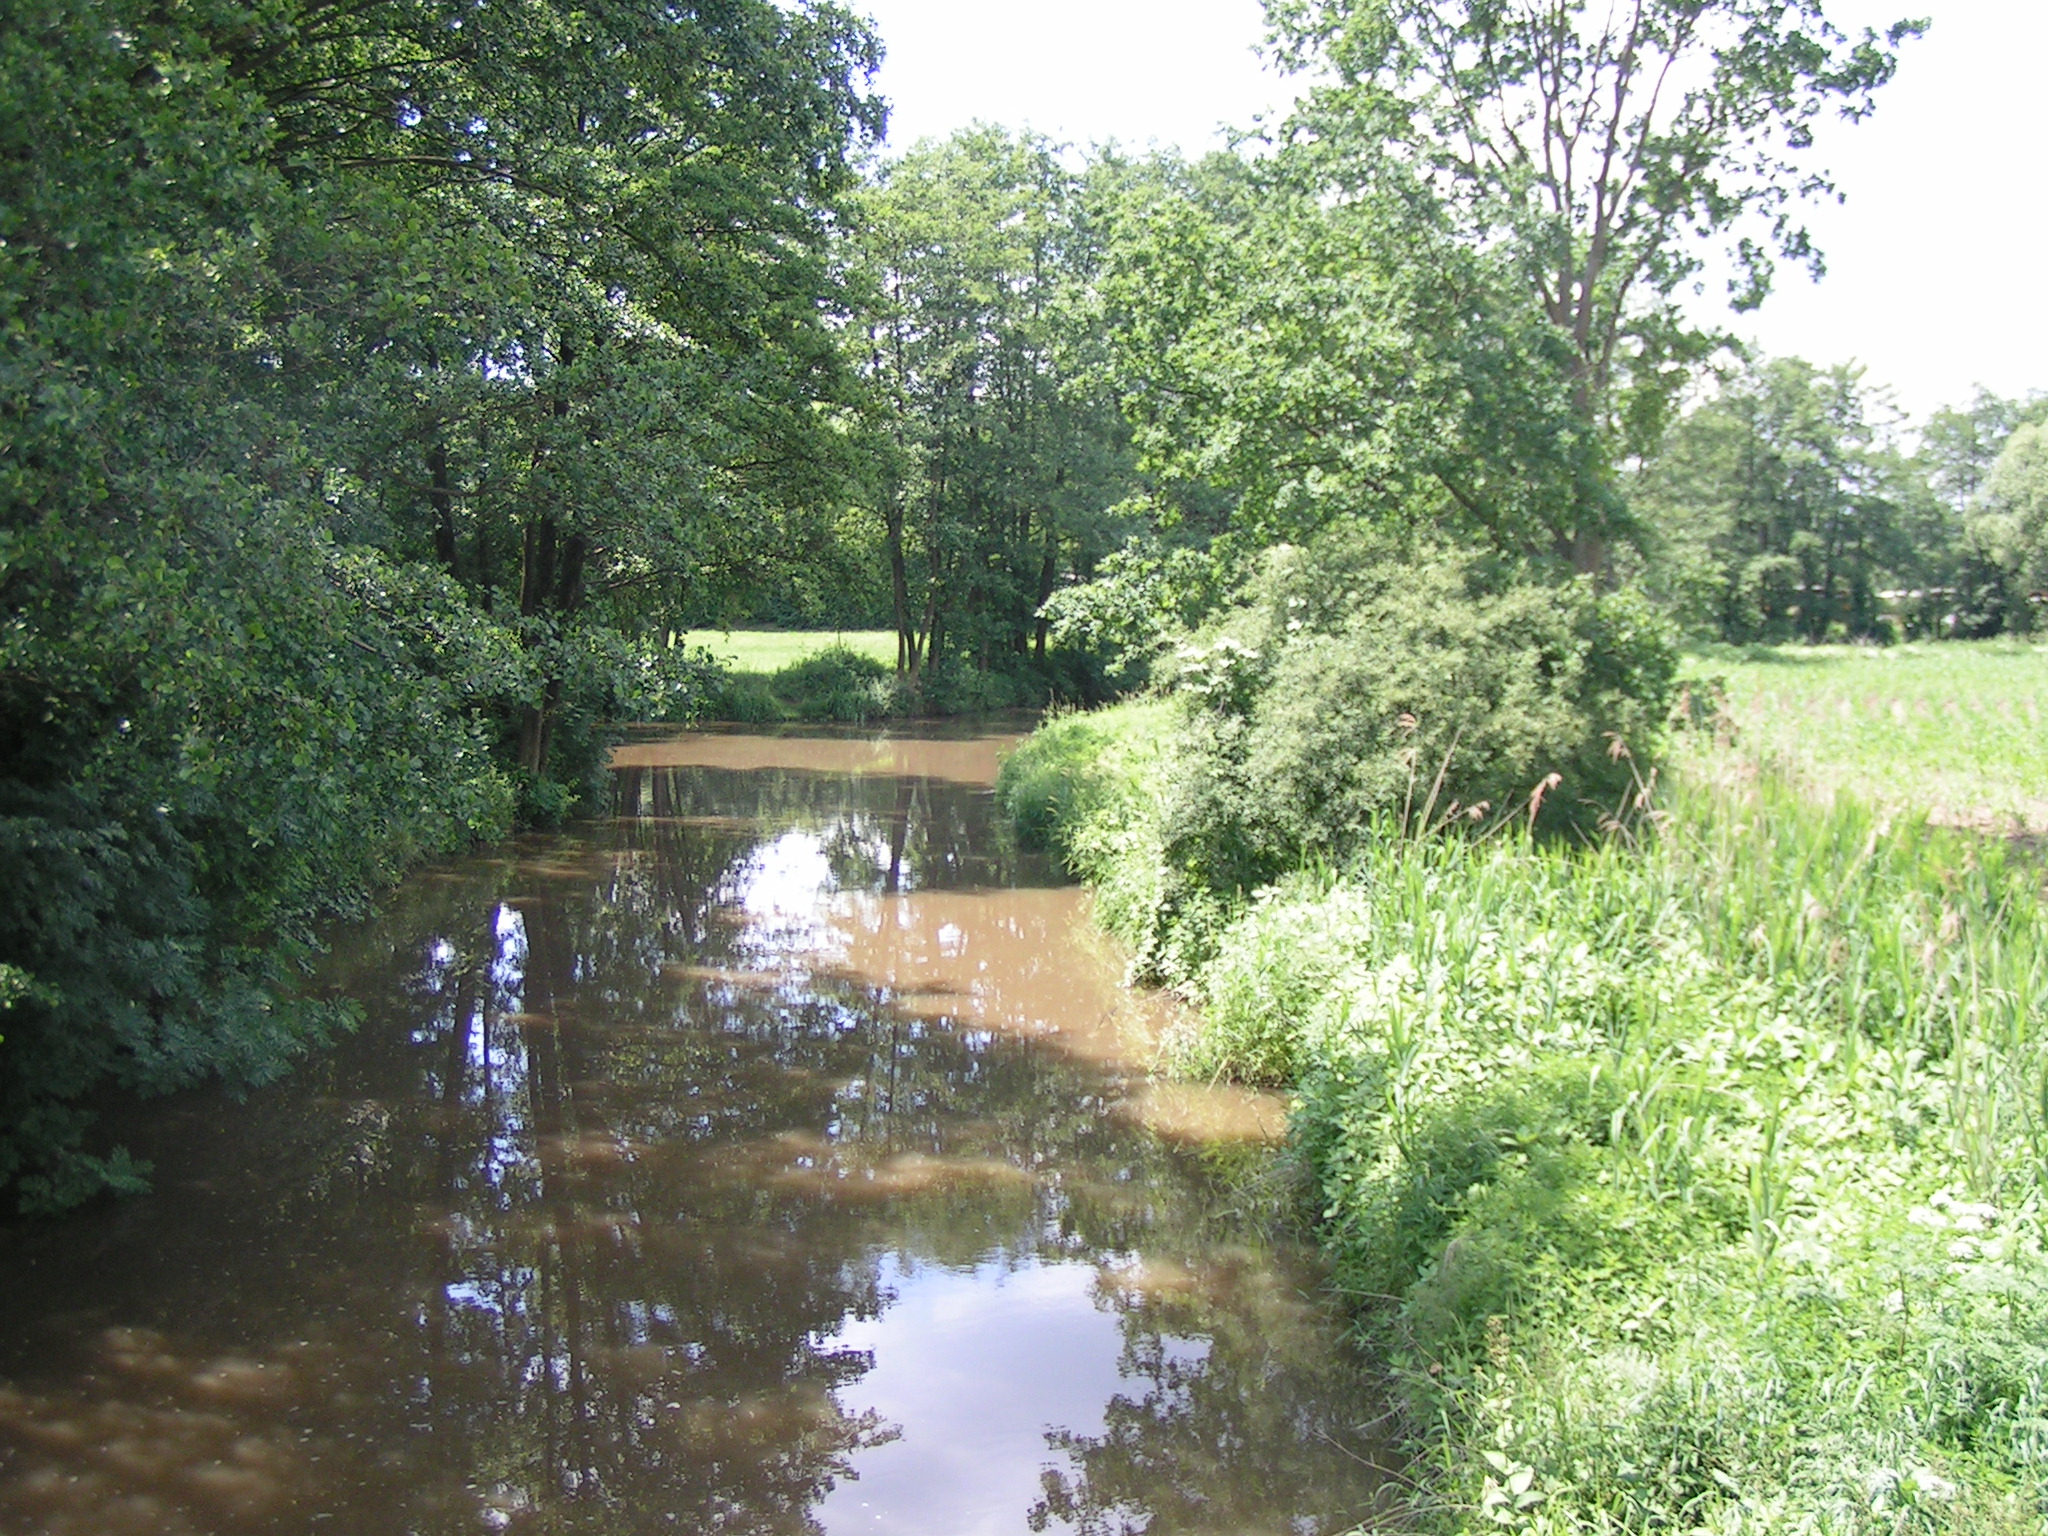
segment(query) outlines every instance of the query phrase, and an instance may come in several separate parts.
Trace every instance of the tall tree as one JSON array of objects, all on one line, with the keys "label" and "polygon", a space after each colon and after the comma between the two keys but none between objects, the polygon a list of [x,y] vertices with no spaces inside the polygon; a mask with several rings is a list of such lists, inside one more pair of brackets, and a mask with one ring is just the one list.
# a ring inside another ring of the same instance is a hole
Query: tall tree
[{"label": "tall tree", "polygon": [[[1729,294],[1738,309],[1756,306],[1769,290],[1775,256],[1820,263],[1797,211],[1798,200],[1832,192],[1826,173],[1809,164],[1815,125],[1828,111],[1861,118],[1895,70],[1899,45],[1925,25],[1908,20],[1852,38],[1828,22],[1821,0],[1628,0],[1594,7],[1585,0],[1269,0],[1268,13],[1281,59],[1326,77],[1304,96],[1288,132],[1329,145],[1362,176],[1420,173],[1454,215],[1465,243],[1516,252],[1523,281],[1569,349],[1573,406],[1589,427],[1639,449],[1653,441],[1686,370],[1708,347],[1680,310],[1680,291],[1703,269],[1700,238],[1730,238],[1736,271]],[[1556,543],[1579,571],[1600,569],[1618,526],[1614,502],[1590,497]]]},{"label": "tall tree", "polygon": [[[515,761],[528,777],[546,777],[568,690],[607,630],[673,623],[704,581],[728,574],[733,549],[831,499],[846,453],[829,415],[851,399],[828,319],[847,306],[835,293],[828,245],[861,142],[880,128],[880,106],[863,93],[877,45],[852,15],[829,4],[782,7],[757,0],[680,10],[623,0],[574,7],[530,0],[500,7],[376,5],[338,26],[316,9],[278,50],[231,38],[223,45],[278,115],[277,151],[328,213],[297,225],[302,266],[345,296],[318,317],[293,316],[291,363],[307,398],[325,397],[357,481],[377,499],[372,536],[410,558],[431,558],[518,622],[543,679],[517,715]],[[447,274],[461,283],[428,299],[417,290]],[[337,372],[361,382],[337,394]]]},{"label": "tall tree", "polygon": [[1102,515],[1126,497],[1132,482],[1125,432],[1097,365],[1093,289],[1101,249],[1082,181],[1043,139],[982,126],[918,148],[884,168],[864,204],[861,256],[874,298],[859,343],[864,368],[887,426],[881,504],[901,667],[915,684],[924,667],[953,655],[985,667],[1001,657],[1046,652],[1046,629],[1037,612],[1056,586],[1115,545],[1118,519]]},{"label": "tall tree", "polygon": [[1125,179],[1117,200],[1102,290],[1114,372],[1146,469],[1176,513],[1195,491],[1227,496],[1235,533],[1254,543],[1306,539],[1335,520],[1442,525],[1516,555],[1547,548],[1570,531],[1575,509],[1608,496],[1598,444],[1572,410],[1564,345],[1520,293],[1501,254],[1463,244],[1426,188],[1390,173],[1359,183],[1317,143],[1295,141],[1260,159],[1221,154],[1191,168],[1163,160]]}]

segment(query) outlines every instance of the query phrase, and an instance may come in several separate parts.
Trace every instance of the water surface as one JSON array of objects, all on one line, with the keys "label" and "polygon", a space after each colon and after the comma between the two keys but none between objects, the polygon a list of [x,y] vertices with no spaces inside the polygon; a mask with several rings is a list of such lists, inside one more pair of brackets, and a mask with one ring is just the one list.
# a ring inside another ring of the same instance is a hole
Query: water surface
[{"label": "water surface", "polygon": [[1165,1005],[1119,987],[1119,959],[1087,924],[1084,896],[1002,834],[987,791],[1006,735],[986,730],[907,736],[705,733],[633,742],[618,753],[618,816],[416,874],[383,917],[341,937],[329,982],[364,1005],[363,1029],[287,1082],[240,1103],[200,1094],[151,1108],[134,1139],[159,1165],[155,1195],[53,1224],[0,1230],[0,1530],[49,1533],[360,1532],[1124,1533],[1319,1536],[1366,1517],[1379,1483],[1373,1417],[1307,1255],[1263,1239],[1243,1215],[1245,1176],[1281,1128],[1276,1102],[1224,1088],[1160,1084],[1145,1073]]}]

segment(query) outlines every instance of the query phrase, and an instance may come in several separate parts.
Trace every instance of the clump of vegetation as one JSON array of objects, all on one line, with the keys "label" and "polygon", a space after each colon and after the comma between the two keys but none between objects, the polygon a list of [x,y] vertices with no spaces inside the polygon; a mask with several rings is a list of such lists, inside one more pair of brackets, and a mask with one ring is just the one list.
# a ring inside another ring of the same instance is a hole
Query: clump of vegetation
[{"label": "clump of vegetation", "polygon": [[[1512,819],[1550,827],[1590,827],[1624,812],[1644,786],[1635,758],[1655,752],[1675,675],[1677,657],[1659,624],[1631,597],[1597,598],[1586,584],[1539,583],[1484,558],[1393,549],[1380,542],[1337,534],[1306,548],[1281,547],[1225,617],[1180,648],[1174,666],[1179,726],[1156,787],[1154,904],[1124,924],[1146,975],[1179,982],[1204,960],[1228,914],[1252,892],[1307,862],[1341,862],[1389,832],[1486,829]],[[1049,780],[1033,746],[1020,756],[1005,790],[1028,826],[1043,824],[1030,787]],[[1091,855],[1077,846],[1067,851],[1088,866]]]},{"label": "clump of vegetation", "polygon": [[[2020,1528],[2040,1499],[2048,1429],[2048,1259],[2042,1254],[2048,949],[2038,868],[2024,851],[1842,801],[1820,805],[1767,775],[1710,771],[1704,754],[1660,796],[1593,838],[1546,837],[1516,820],[1485,836],[1419,836],[1391,821],[1340,864],[1311,864],[1235,907],[1183,985],[1202,1006],[1199,1028],[1170,1047],[1180,1069],[1296,1086],[1295,1141],[1341,1286],[1401,1389],[1424,1481],[1414,1512],[1425,1525],[1547,1530]],[[1156,705],[1060,720],[1005,769],[1008,802],[1108,891],[1156,880],[1167,797],[1150,780],[1174,717]]]},{"label": "clump of vegetation", "polygon": [[891,713],[899,707],[894,673],[871,656],[843,647],[833,647],[787,666],[774,675],[771,686],[776,696],[790,708],[796,718],[830,721],[860,721]]},{"label": "clump of vegetation", "polygon": [[1656,750],[1676,671],[1676,653],[1653,616],[1629,595],[1596,599],[1589,585],[1534,582],[1481,557],[1391,549],[1349,534],[1276,551],[1235,610],[1178,656],[1178,690],[1191,702],[1191,735],[1202,760],[1173,829],[1224,882],[1248,890],[1311,858],[1341,860],[1392,821],[1420,830],[1534,814],[1546,825],[1590,825],[1625,808],[1636,774],[1629,754]]},{"label": "clump of vegetation", "polygon": [[926,668],[915,680],[878,660],[870,650],[832,644],[770,672],[727,670],[705,696],[705,717],[736,723],[823,722],[853,723],[916,716],[956,716],[1044,706],[1050,697],[1100,697],[1092,672],[1083,659],[1057,652],[1050,664],[978,667],[949,660]]},{"label": "clump of vegetation", "polygon": [[706,702],[707,716],[737,723],[767,723],[799,721],[856,723],[908,712],[908,700],[894,672],[865,651],[836,645],[811,653],[770,673],[727,671]]}]

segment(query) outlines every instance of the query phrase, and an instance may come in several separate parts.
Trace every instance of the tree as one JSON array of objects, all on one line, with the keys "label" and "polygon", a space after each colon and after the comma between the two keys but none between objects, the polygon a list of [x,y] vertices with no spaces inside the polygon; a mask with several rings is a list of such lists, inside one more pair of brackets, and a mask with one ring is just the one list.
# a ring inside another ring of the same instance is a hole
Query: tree
[{"label": "tree", "polygon": [[1462,243],[1426,189],[1392,174],[1331,192],[1345,172],[1314,142],[1292,141],[1262,160],[1221,154],[1191,168],[1163,160],[1126,179],[1116,204],[1102,293],[1113,370],[1145,469],[1172,518],[1203,498],[1222,498],[1239,543],[1306,540],[1337,521],[1443,527],[1515,556],[1546,550],[1571,529],[1573,510],[1609,497],[1598,443],[1571,409],[1566,355],[1558,337],[1521,295],[1498,255]]},{"label": "tree", "polygon": [[1133,487],[1125,431],[1097,367],[1092,287],[1100,259],[1099,234],[1080,178],[1044,139],[979,126],[917,149],[883,168],[864,202],[859,251],[872,299],[857,345],[883,430],[875,447],[885,472],[878,488],[901,669],[916,688],[925,669],[953,656],[987,668],[1004,657],[1046,656],[1047,630],[1038,611],[1057,586],[1117,544],[1122,524],[1112,510]]},{"label": "tree", "polygon": [[0,1177],[29,1203],[64,1204],[135,1170],[82,1147],[90,1094],[272,1076],[339,1017],[297,995],[293,974],[324,918],[351,911],[413,859],[505,831],[517,782],[531,816],[565,809],[577,771],[599,762],[604,714],[629,705],[665,654],[641,642],[702,570],[843,482],[850,381],[837,345],[831,238],[879,107],[863,91],[876,54],[869,30],[837,7],[740,0],[687,10],[632,3],[282,0],[253,10],[227,1],[32,0],[0,11],[0,856]]},{"label": "tree", "polygon": [[1928,538],[1925,486],[1898,443],[1896,416],[1852,364],[1821,370],[1798,358],[1755,363],[1726,378],[1715,394],[1675,424],[1661,453],[1641,470],[1632,497],[1655,534],[1646,580],[1690,627],[1733,641],[1876,634],[1880,617],[1879,588],[1889,579],[1926,589],[1936,585],[1949,551],[1939,538]]},{"label": "tree", "polygon": [[[1446,204],[1467,246],[1512,249],[1529,292],[1569,349],[1573,408],[1591,429],[1636,450],[1652,444],[1688,369],[1711,345],[1680,312],[1679,291],[1703,269],[1695,238],[1733,238],[1735,307],[1755,307],[1770,290],[1774,256],[1820,263],[1796,212],[1797,200],[1833,191],[1825,173],[1807,165],[1815,124],[1830,108],[1859,119],[1895,70],[1899,45],[1925,26],[1909,20],[1851,39],[1828,22],[1820,0],[1632,0],[1597,8],[1581,0],[1268,0],[1278,55],[1293,68],[1326,72],[1290,120],[1289,136],[1326,144],[1363,179],[1419,174]],[[1589,497],[1556,545],[1581,572],[1599,569],[1619,524],[1613,502]]]},{"label": "tree", "polygon": [[1979,386],[1967,408],[1944,407],[1934,411],[1920,431],[1920,442],[1916,457],[1936,494],[1959,518],[1967,512],[2012,434],[2021,427],[2048,419],[2048,396],[2035,391],[2023,399],[2005,399]]},{"label": "tree", "polygon": [[[831,237],[860,143],[879,130],[880,106],[861,89],[878,56],[870,32],[831,4],[780,7],[758,0],[675,12],[619,0],[573,8],[527,0],[450,19],[433,8],[378,4],[339,26],[317,8],[275,47],[233,34],[221,46],[277,115],[276,147],[323,216],[297,220],[294,261],[333,301],[292,316],[283,355],[304,402],[324,400],[337,454],[370,505],[349,510],[352,528],[406,558],[432,559],[516,623],[540,674],[537,696],[516,707],[507,729],[516,765],[530,786],[554,774],[558,728],[585,722],[608,701],[588,684],[611,634],[665,627],[812,513],[837,501],[850,469],[834,417],[851,399],[829,320],[846,312],[831,272]],[[560,768],[572,782],[591,757],[587,749]]]},{"label": "tree", "polygon": [[1974,500],[1967,523],[1970,549],[1986,567],[1999,600],[1994,616],[2005,626],[2026,634],[2036,628],[2037,610],[2048,590],[2048,424],[2038,421],[2017,427],[2006,440]]}]

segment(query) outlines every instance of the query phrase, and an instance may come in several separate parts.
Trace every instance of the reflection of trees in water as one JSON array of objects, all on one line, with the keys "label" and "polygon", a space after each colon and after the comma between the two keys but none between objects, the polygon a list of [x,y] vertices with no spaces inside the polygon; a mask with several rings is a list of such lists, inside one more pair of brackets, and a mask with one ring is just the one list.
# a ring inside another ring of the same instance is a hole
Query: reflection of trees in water
[{"label": "reflection of trees in water", "polygon": [[[1122,1082],[1044,1039],[1005,1037],[941,1009],[912,1012],[880,986],[798,963],[779,967],[731,906],[746,868],[793,822],[810,829],[842,889],[970,887],[1034,872],[988,840],[986,796],[932,781],[661,769],[663,812],[428,874],[410,883],[386,918],[343,937],[335,963],[371,1011],[361,1038],[257,1109],[246,1130],[272,1161],[246,1263],[207,1262],[217,1231],[164,1235],[195,1255],[160,1286],[163,1318],[213,1318],[220,1336],[261,1343],[321,1333],[342,1345],[321,1391],[293,1410],[328,1451],[317,1503],[357,1529],[474,1531],[478,1493],[516,1530],[812,1532],[815,1506],[857,1448],[890,1432],[847,1407],[870,1359],[831,1342],[846,1322],[882,1312],[881,1255],[893,1249],[951,1264],[1086,1257],[1126,1266],[1102,1298],[1122,1314],[1131,1384],[1098,1441],[1061,1441],[1070,1462],[1040,1512],[1087,1528],[1173,1530],[1196,1512],[1298,1508],[1301,1486],[1337,1485],[1309,1433],[1329,1422],[1328,1383],[1299,1363],[1328,1356],[1324,1338],[1245,1279],[1217,1281],[1209,1181],[1200,1156],[1137,1130],[1108,1112]],[[1177,1332],[1213,1337],[1206,1363],[1162,1344]]]},{"label": "reflection of trees in water", "polygon": [[615,803],[641,821],[730,818],[764,827],[804,827],[821,834],[836,884],[843,890],[900,890],[1056,883],[1058,878],[1048,860],[1020,851],[985,789],[948,781],[898,776],[820,774],[788,769],[731,770],[684,767],[623,770],[616,775]]},{"label": "reflection of trees in water", "polygon": [[580,1016],[658,986],[643,961],[660,936],[612,931],[617,916],[656,911],[617,885],[588,886],[597,869],[548,881],[513,908],[499,907],[489,941],[472,941],[467,968],[437,967],[419,997],[432,1010],[412,1027],[422,1085],[431,1099],[420,1163],[397,1176],[437,1217],[435,1271],[408,1370],[390,1374],[416,1401],[408,1405],[520,1528],[812,1530],[810,1511],[856,1446],[872,1440],[880,1427],[844,1413],[831,1393],[866,1370],[865,1357],[819,1344],[848,1317],[877,1310],[875,1269],[850,1226],[801,1234],[753,1224],[752,1194],[735,1184],[682,1180],[645,1142],[673,1132],[695,1089],[733,1081],[734,1052],[706,1034],[588,1023]]},{"label": "reflection of trees in water", "polygon": [[1393,1465],[1386,1446],[1375,1446],[1369,1430],[1376,1411],[1361,1388],[1365,1376],[1358,1363],[1332,1347],[1326,1319],[1266,1269],[1205,1265],[1187,1268],[1153,1257],[1113,1297],[1125,1343],[1120,1364],[1127,1387],[1110,1403],[1100,1435],[1049,1430],[1047,1443],[1069,1463],[1043,1472],[1043,1495],[1029,1517],[1033,1531],[1070,1528],[1085,1536],[1170,1536],[1185,1532],[1337,1532],[1368,1522],[1379,1465]]}]

